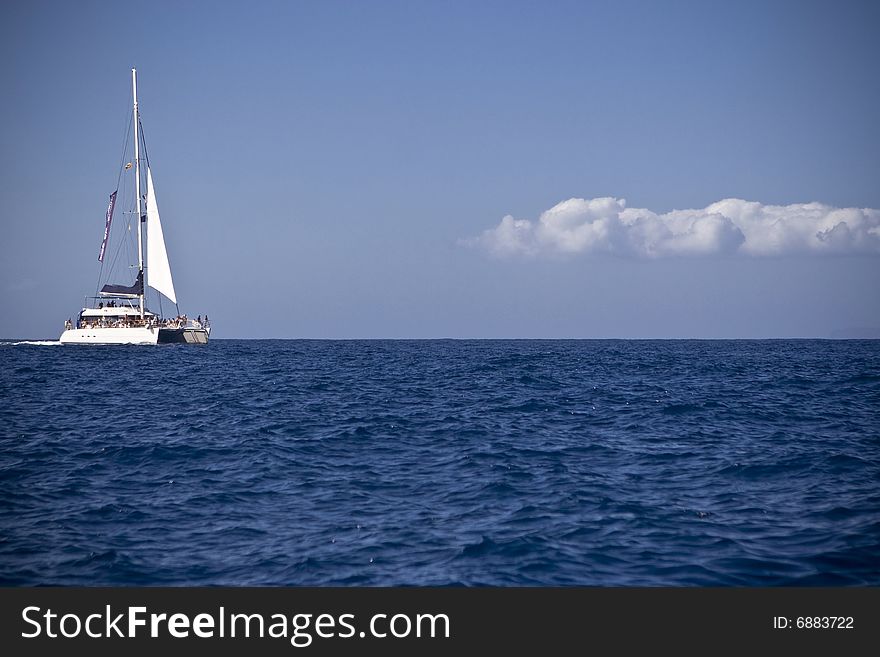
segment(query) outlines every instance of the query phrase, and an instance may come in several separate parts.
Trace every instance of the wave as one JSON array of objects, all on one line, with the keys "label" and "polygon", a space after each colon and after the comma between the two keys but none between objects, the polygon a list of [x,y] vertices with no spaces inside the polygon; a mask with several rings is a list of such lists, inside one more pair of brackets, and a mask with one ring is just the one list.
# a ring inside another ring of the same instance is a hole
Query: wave
[{"label": "wave", "polygon": [[403,341],[399,342],[213,341],[208,349],[40,349],[57,341],[7,339],[0,348],[0,442],[0,520],[6,530],[0,544],[0,585],[192,585],[727,586],[880,585],[876,537],[880,535],[876,404],[880,369],[880,342],[746,341],[689,342],[615,341]]}]

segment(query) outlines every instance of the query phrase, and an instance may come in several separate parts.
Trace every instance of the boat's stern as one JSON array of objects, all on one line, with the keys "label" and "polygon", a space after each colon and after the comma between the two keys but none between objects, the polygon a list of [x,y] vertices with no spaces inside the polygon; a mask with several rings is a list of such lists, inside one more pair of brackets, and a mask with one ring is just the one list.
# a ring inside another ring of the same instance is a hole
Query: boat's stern
[{"label": "boat's stern", "polygon": [[175,343],[186,344],[207,344],[208,342],[210,329],[204,328],[184,327],[186,328],[159,328],[158,344],[171,344]]}]

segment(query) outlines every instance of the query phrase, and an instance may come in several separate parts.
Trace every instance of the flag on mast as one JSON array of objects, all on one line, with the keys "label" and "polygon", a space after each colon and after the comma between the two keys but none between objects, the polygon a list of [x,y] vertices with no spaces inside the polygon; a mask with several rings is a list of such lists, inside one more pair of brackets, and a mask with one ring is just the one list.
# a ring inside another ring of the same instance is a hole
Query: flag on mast
[{"label": "flag on mast", "polygon": [[106,213],[105,230],[99,254],[98,261],[103,262],[106,247],[108,240],[111,223],[118,189],[110,195],[109,205]]}]

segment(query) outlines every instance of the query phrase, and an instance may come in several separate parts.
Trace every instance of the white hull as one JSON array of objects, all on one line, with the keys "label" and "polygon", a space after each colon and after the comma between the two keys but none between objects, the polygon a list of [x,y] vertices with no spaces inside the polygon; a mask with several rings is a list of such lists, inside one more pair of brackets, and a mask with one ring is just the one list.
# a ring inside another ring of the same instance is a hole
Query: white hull
[{"label": "white hull", "polygon": [[149,328],[141,327],[125,328],[111,327],[109,328],[101,328],[69,329],[64,331],[60,338],[60,343],[71,344],[157,344],[159,335],[159,327]]}]

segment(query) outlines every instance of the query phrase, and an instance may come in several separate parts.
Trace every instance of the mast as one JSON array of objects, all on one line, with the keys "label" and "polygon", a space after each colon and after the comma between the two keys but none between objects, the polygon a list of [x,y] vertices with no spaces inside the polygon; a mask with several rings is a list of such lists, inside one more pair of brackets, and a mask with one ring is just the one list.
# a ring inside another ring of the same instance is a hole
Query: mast
[{"label": "mast", "polygon": [[140,182],[140,177],[139,166],[140,162],[139,153],[139,124],[137,94],[137,90],[136,69],[132,68],[133,109],[134,139],[134,148],[136,187],[136,200],[138,247],[138,278],[141,282],[141,288],[139,296],[139,301],[140,317],[142,321],[145,317],[144,298],[145,289],[143,279],[143,247],[141,205]]}]

